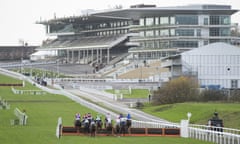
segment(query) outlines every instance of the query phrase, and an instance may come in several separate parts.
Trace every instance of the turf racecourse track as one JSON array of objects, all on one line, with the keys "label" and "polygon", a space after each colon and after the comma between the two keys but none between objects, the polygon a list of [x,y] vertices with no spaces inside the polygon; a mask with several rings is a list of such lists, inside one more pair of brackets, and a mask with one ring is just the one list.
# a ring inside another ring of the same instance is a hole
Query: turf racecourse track
[{"label": "turf racecourse track", "polygon": [[[240,144],[240,139],[239,134],[234,134],[229,132],[227,128],[223,129],[223,132],[213,131],[208,129],[208,127],[201,126],[202,128],[192,125],[191,124],[188,128],[189,132],[188,131],[187,136],[193,138],[205,141],[210,141],[215,143],[224,144]],[[181,126],[181,129],[175,129],[167,127],[163,127],[159,128],[156,127],[152,128],[148,126],[141,127],[133,125],[125,134],[127,136],[147,136],[145,135],[152,136],[163,136],[161,135],[170,136],[179,136],[179,132],[182,128]],[[42,86],[36,85],[36,86],[53,94],[59,94],[64,95],[74,101],[82,105],[87,106],[93,110],[101,111],[101,113],[104,113],[109,112],[109,109],[105,110],[94,104],[85,101],[78,96],[70,93],[62,89],[51,89]],[[63,125],[61,126],[58,132],[62,135],[60,136],[75,135],[89,135],[84,133],[82,129],[77,129],[71,126],[65,125],[67,126]],[[97,133],[95,134],[97,135],[101,135],[105,136],[107,133],[108,135],[107,131],[103,129],[104,130]],[[64,102],[64,106],[69,106],[77,103],[68,103]],[[31,114],[29,110],[29,117],[32,121],[33,122],[34,121],[34,117],[31,118]],[[110,135],[114,135],[116,134],[113,129],[109,134]],[[21,77],[21,75],[14,73],[16,78],[17,77]],[[122,109],[128,111],[128,109],[124,108]],[[135,114],[135,111],[137,114],[137,110],[133,110]],[[27,126],[23,128],[25,129],[29,128]],[[41,103],[41,108],[45,108],[42,105]],[[123,136],[124,133],[119,134]],[[27,77],[26,80],[30,80]],[[99,110],[95,109],[99,107]],[[114,106],[115,103],[112,102]],[[39,106],[35,104],[34,102],[34,105]],[[113,114],[115,118],[116,112],[115,115]],[[38,110],[40,109],[36,109],[34,110]],[[110,113],[114,113],[113,111]],[[144,114],[140,114],[138,115],[142,115]],[[35,115],[36,117],[39,115]],[[150,121],[145,120],[148,122]],[[29,82],[32,83],[32,81]],[[45,110],[47,109],[42,109]]]}]

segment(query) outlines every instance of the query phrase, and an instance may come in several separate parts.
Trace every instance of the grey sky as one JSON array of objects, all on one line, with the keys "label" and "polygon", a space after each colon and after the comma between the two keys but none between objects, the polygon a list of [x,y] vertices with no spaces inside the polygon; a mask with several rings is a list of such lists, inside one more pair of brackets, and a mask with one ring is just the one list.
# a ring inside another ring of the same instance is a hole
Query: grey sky
[{"label": "grey sky", "polygon": [[[35,22],[41,19],[44,20],[53,18],[55,12],[57,17],[62,17],[67,16],[78,15],[84,10],[88,9],[92,9],[99,10],[112,8],[117,5],[121,5],[125,8],[127,8],[131,5],[138,4],[155,4],[159,7],[172,6],[186,5],[191,4],[224,4],[231,5],[233,9],[240,9],[240,0],[166,0],[105,0],[0,0],[0,19],[1,17],[0,26],[0,45],[19,45],[19,39],[22,39],[27,42],[31,45],[39,45],[43,40],[47,38],[45,35],[45,30],[43,26],[35,24]],[[232,16],[232,22],[236,23],[240,23],[240,11],[236,14]]]}]

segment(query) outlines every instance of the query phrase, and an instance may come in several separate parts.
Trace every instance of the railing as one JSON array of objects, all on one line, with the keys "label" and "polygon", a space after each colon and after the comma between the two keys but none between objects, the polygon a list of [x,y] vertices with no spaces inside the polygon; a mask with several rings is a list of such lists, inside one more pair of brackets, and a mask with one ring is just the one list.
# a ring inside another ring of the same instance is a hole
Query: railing
[{"label": "railing", "polygon": [[3,100],[0,96],[0,109],[10,109],[10,104],[8,104],[8,103],[4,98]]},{"label": "railing", "polygon": [[[220,127],[208,126],[204,125],[200,125],[190,124],[188,127],[188,137],[204,141],[212,142],[218,144],[240,144],[240,130],[236,129]],[[132,127],[135,128],[182,128],[180,124],[176,123],[160,122],[149,122],[132,120]]]},{"label": "railing", "polygon": [[14,113],[16,117],[17,117],[19,121],[19,125],[26,125],[27,124],[27,120],[28,116],[24,113],[26,112],[22,112],[17,108],[15,108]]},{"label": "railing", "polygon": [[12,87],[11,89],[14,94],[24,94],[37,95],[42,95],[46,94],[46,91],[40,90],[18,90]]},{"label": "railing", "polygon": [[219,144],[240,144],[240,130],[236,129],[220,127],[209,126],[203,125],[195,125],[191,124],[189,128],[189,137],[205,141],[213,142]]},{"label": "railing", "polygon": [[150,122],[142,121],[132,120],[132,124],[131,127],[136,128],[180,128],[180,124],[167,122]]}]

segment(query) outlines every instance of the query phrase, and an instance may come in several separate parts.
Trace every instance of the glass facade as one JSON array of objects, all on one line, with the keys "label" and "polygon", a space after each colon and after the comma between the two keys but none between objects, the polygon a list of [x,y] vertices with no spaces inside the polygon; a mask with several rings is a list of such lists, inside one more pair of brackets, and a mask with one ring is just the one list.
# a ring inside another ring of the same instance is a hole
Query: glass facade
[{"label": "glass facade", "polygon": [[194,48],[198,47],[198,41],[173,41],[172,44],[173,47],[176,48]]},{"label": "glass facade", "polygon": [[149,26],[154,25],[154,18],[150,17],[152,18],[148,18],[144,19],[146,20],[146,26]]},{"label": "glass facade", "polygon": [[175,33],[176,33],[177,36],[194,36],[194,29],[177,29]]},{"label": "glass facade", "polygon": [[198,16],[196,15],[176,15],[175,20],[176,20],[176,24],[181,25],[198,25]]},{"label": "glass facade", "polygon": [[211,15],[210,18],[210,25],[230,25],[230,16],[223,16],[215,15]]},{"label": "glass facade", "polygon": [[209,35],[212,36],[230,36],[231,32],[230,34],[230,28],[220,28],[216,27],[218,28],[210,28],[209,33],[210,31]]}]

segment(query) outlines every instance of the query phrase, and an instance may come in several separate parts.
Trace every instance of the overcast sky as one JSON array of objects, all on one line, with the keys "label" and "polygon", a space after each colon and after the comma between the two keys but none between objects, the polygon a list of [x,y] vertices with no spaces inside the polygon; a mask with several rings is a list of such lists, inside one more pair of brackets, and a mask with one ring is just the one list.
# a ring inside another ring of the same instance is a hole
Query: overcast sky
[{"label": "overcast sky", "polygon": [[[237,9],[240,10],[240,0],[0,0],[0,45],[20,45],[18,40],[22,39],[31,45],[37,45],[41,44],[42,40],[46,39],[45,30],[43,25],[34,24],[41,18],[43,20],[52,19],[55,13],[57,17],[60,17],[76,15],[80,15],[82,10],[91,9],[100,10],[112,8],[117,5],[121,5],[125,8],[127,8],[131,5],[138,4],[155,4],[159,7],[172,6],[176,6],[192,4],[224,4],[231,5],[233,9]],[[240,23],[240,12],[232,16],[232,22],[236,23]]]}]

